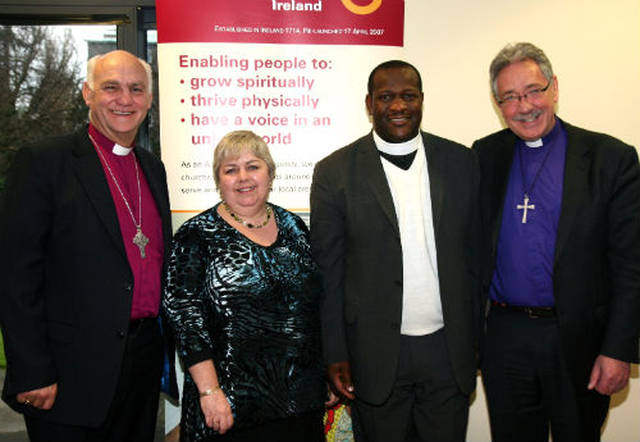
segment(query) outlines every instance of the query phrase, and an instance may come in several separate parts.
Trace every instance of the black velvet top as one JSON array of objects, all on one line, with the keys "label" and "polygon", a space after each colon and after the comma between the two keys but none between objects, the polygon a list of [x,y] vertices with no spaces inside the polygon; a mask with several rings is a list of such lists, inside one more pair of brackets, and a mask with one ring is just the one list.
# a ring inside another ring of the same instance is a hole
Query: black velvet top
[{"label": "black velvet top", "polygon": [[[299,217],[278,206],[272,206],[278,229],[278,239],[270,246],[261,246],[248,239],[220,217],[215,206],[187,221],[176,233],[168,270],[163,306],[166,318],[174,330],[178,353],[186,369],[196,363],[209,359],[213,360],[221,387],[230,403],[234,416],[234,429],[244,428],[264,422],[322,409],[326,393],[321,356],[318,308],[322,284],[319,272],[311,257],[307,228]],[[199,395],[193,379],[185,372],[182,406],[181,441],[206,440],[212,436],[213,430],[206,427],[199,403]]]}]

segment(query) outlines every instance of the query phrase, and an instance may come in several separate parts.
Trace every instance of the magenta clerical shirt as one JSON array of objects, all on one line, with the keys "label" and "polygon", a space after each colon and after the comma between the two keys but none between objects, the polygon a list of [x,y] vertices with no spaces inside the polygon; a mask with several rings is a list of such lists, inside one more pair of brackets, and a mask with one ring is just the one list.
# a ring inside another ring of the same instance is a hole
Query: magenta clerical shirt
[{"label": "magenta clerical shirt", "polygon": [[137,163],[142,205],[142,221],[141,228],[144,235],[148,237],[149,241],[145,248],[145,258],[142,258],[139,247],[132,242],[136,232],[136,225],[109,171],[111,169],[130,207],[136,222],[139,222],[139,210],[138,185],[134,163],[135,149],[124,155],[114,153],[115,143],[99,132],[91,123],[88,132],[103,155],[98,155],[113,199],[127,256],[134,280],[133,296],[130,316],[131,320],[158,316],[161,291],[161,277],[164,249],[161,217],[139,161]]}]

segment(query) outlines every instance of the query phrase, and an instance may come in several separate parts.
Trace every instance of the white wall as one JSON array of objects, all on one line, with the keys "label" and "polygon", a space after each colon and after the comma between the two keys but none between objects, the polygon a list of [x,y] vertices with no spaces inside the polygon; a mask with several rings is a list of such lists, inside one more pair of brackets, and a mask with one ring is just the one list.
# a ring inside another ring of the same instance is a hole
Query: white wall
[{"label": "white wall", "polygon": [[[529,41],[543,49],[551,61],[559,80],[560,97],[557,114],[572,124],[611,134],[638,148],[640,144],[640,3],[636,0],[616,0],[611,2],[590,0],[542,0],[535,2],[522,2],[515,0],[456,1],[406,0],[406,18],[405,41],[409,61],[418,67],[425,79],[425,110],[424,129],[469,145],[476,139],[501,128],[501,121],[490,100],[488,66],[495,54],[508,42]],[[610,413],[603,436],[605,442],[631,442],[640,440],[640,384],[636,365],[629,388],[614,396]],[[468,434],[468,442],[482,442],[490,440],[483,389],[479,381],[477,396],[472,406]]]},{"label": "white wall", "polygon": [[573,124],[609,133],[636,147],[640,146],[640,3],[636,0],[616,0],[612,2],[584,0],[521,2],[513,0],[456,1],[406,0],[406,18],[405,41],[409,60],[416,64],[425,78],[425,128],[469,145],[477,138],[500,128],[500,121],[491,103],[488,81],[488,66],[495,54],[508,42],[529,41],[543,49],[551,61],[559,80],[560,95],[558,114]]}]

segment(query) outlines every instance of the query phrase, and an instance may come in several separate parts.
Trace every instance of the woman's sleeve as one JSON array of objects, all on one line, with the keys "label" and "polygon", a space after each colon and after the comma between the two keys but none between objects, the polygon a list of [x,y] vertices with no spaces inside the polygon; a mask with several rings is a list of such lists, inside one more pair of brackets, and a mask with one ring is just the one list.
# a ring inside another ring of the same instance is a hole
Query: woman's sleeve
[{"label": "woman's sleeve", "polygon": [[163,300],[163,307],[165,318],[173,330],[176,342],[177,351],[186,368],[207,359],[212,359],[213,355],[209,326],[211,319],[209,315],[205,280],[210,259],[203,237],[203,233],[197,226],[186,224],[179,229],[174,238],[167,270]]}]

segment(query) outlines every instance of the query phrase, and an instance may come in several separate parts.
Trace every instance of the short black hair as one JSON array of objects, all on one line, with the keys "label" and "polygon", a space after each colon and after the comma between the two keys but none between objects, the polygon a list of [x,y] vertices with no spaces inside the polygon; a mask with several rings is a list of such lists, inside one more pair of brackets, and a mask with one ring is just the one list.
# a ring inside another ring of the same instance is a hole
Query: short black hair
[{"label": "short black hair", "polygon": [[422,91],[422,81],[421,76],[419,72],[416,67],[409,63],[405,61],[401,60],[390,60],[380,64],[374,68],[371,72],[369,76],[368,83],[368,94],[372,96],[374,79],[376,73],[381,70],[392,69],[410,69],[415,72],[418,79],[418,87],[421,93]]}]

